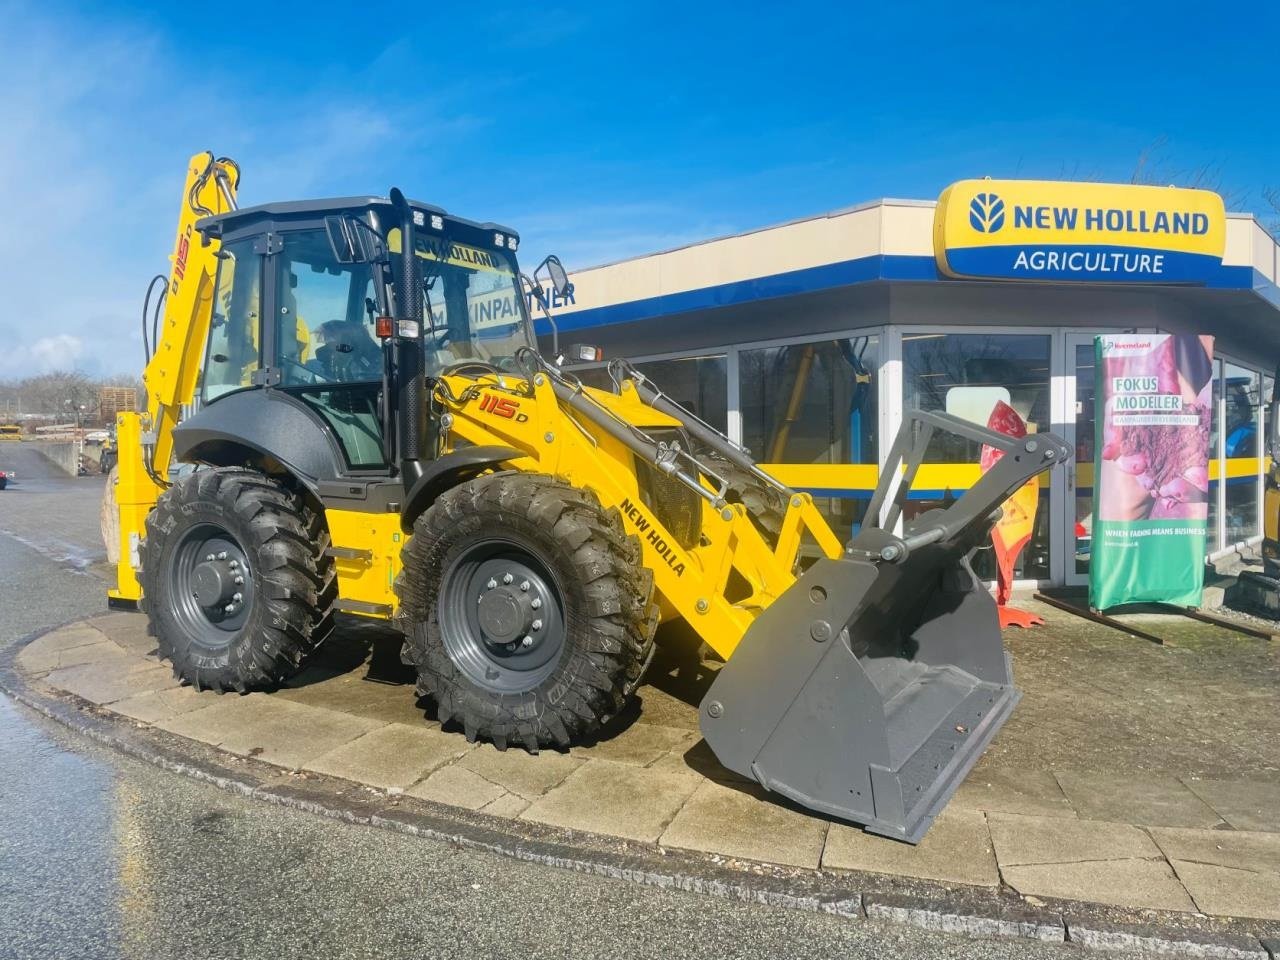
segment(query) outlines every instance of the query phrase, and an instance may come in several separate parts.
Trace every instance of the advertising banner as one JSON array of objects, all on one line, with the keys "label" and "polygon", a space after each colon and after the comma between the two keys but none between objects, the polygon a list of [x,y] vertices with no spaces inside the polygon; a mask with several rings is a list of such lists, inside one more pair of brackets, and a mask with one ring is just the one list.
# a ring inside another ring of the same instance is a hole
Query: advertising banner
[{"label": "advertising banner", "polygon": [[1090,573],[1090,607],[1101,610],[1126,603],[1147,601],[1189,606],[1200,606],[1206,548],[1209,494],[1208,464],[1213,405],[1212,336],[1136,335],[1104,335],[1094,339],[1099,398],[1096,423],[1098,460],[1094,486],[1094,519]]},{"label": "advertising banner", "polygon": [[934,215],[934,247],[939,270],[948,277],[1037,281],[1107,283],[1205,283],[1220,268],[1225,244],[1226,220],[1222,197],[1208,190],[1139,185],[1007,180],[968,180],[955,183],[942,192]]}]

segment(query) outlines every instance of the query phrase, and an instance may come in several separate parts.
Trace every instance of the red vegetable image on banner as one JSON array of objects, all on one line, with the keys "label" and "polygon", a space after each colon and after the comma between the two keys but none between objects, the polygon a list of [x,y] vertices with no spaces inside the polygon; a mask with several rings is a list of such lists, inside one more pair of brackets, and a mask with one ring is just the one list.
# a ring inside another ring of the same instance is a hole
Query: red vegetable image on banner
[{"label": "red vegetable image on banner", "polygon": [[[1033,478],[1012,494],[1004,504],[1002,517],[991,530],[997,567],[997,584],[996,597],[1001,628],[1014,625],[1026,628],[1044,623],[1043,619],[1031,613],[1006,606],[1011,595],[1016,558],[1029,541],[1033,532],[1039,497],[1038,479]],[[1003,401],[998,400],[988,420],[988,428],[1000,433],[1017,438],[1025,437],[1027,433],[1025,422],[1013,408]],[[1004,453],[984,444],[979,464],[984,473],[1000,460]]]}]

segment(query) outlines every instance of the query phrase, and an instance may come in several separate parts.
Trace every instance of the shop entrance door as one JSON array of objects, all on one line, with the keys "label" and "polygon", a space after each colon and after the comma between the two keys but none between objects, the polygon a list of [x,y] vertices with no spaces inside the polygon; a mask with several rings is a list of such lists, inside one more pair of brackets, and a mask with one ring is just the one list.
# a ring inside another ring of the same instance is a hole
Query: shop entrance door
[{"label": "shop entrance door", "polygon": [[1093,334],[1068,334],[1065,338],[1067,415],[1065,419],[1065,438],[1076,453],[1066,471],[1067,502],[1066,507],[1067,535],[1061,539],[1066,555],[1064,559],[1065,581],[1068,586],[1087,585],[1092,542],[1095,433],[1095,351]]}]

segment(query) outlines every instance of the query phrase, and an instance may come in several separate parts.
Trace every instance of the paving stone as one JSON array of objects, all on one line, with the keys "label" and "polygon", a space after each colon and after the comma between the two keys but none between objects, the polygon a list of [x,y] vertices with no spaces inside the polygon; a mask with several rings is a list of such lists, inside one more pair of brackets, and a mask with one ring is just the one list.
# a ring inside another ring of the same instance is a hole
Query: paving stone
[{"label": "paving stone", "polygon": [[511,793],[506,793],[480,808],[480,812],[496,816],[513,819],[525,812],[531,804],[529,800]]},{"label": "paving stone", "polygon": [[539,797],[560,783],[584,762],[580,759],[548,751],[533,755],[517,748],[500,751],[490,745],[484,745],[465,756],[459,763],[468,769],[511,792],[528,799]]},{"label": "paving stone", "polygon": [[1182,782],[1236,830],[1280,832],[1280,781],[1216,780],[1195,780],[1184,778]]},{"label": "paving stone", "polygon": [[268,694],[254,693],[243,696],[234,694],[214,694],[210,704],[199,709],[156,721],[154,726],[177,735],[215,746],[232,736],[239,735],[244,731],[286,721],[288,704],[274,699]]},{"label": "paving stone", "polygon": [[17,654],[16,663],[21,671],[29,675],[42,675],[59,667],[62,651],[55,649],[47,649],[39,645],[38,640],[24,648]]},{"label": "paving stone", "polygon": [[58,668],[67,668],[82,665],[101,663],[114,660],[138,660],[128,654],[112,641],[104,639],[97,643],[84,644],[59,651]]},{"label": "paving stone", "polygon": [[1075,818],[1077,814],[1052,773],[1048,771],[1025,771],[1000,769],[984,770],[980,768],[970,773],[950,801],[951,805],[988,811],[1037,816]]},{"label": "paving stone", "polygon": [[1160,850],[1145,832],[1133,825],[1048,817],[1037,817],[992,813],[987,818],[996,855],[1002,870],[1010,865],[1048,864],[1121,859],[1155,859],[1161,856]]},{"label": "paving stone", "polygon": [[138,655],[148,654],[157,647],[157,639],[148,633],[148,617],[139,613],[112,612],[103,616],[92,618],[89,623],[126,651]]},{"label": "paving stone", "polygon": [[1082,819],[1154,826],[1185,827],[1211,827],[1222,820],[1213,809],[1175,778],[1152,776],[1126,776],[1062,771],[1055,774],[1071,804]]},{"label": "paving stone", "polygon": [[377,722],[315,707],[303,706],[262,694],[245,696],[223,695],[221,703],[160,722],[157,726],[175,733],[213,744],[238,755],[256,757],[264,761],[289,768],[297,768],[308,761],[380,726]]},{"label": "paving stone", "polygon": [[109,706],[111,711],[145,723],[153,723],[208,706],[217,695],[211,692],[198,693],[192,686],[177,686],[143,693],[116,701]]},{"label": "paving stone", "polygon": [[505,789],[487,780],[470,770],[457,764],[449,764],[435,771],[424,780],[407,789],[405,794],[423,799],[473,810],[477,810],[506,793]]},{"label": "paving stone", "polygon": [[640,766],[649,765],[671,752],[686,749],[697,740],[697,736],[689,731],[647,723],[634,723],[610,739],[600,741],[590,746],[574,748],[570,755],[583,759],[603,759]]},{"label": "paving stone", "polygon": [[104,705],[142,693],[179,686],[179,682],[168,667],[129,657],[122,656],[97,662],[81,664],[51,672],[46,679],[49,684],[97,704]]},{"label": "paving stone", "polygon": [[1128,859],[1077,861],[1007,866],[1001,862],[1001,875],[1006,882],[1023,895],[1069,899],[1129,908],[1145,908],[1187,912],[1194,912],[1196,907],[1168,864],[1162,860]]},{"label": "paving stone", "polygon": [[1259,832],[1158,828],[1148,831],[1169,860],[1178,859],[1274,875],[1276,884],[1280,888],[1280,834]]},{"label": "paving stone", "polygon": [[703,780],[657,842],[664,846],[696,850],[755,860],[815,869],[819,866],[828,826],[827,822],[782,805],[759,789],[749,790]]},{"label": "paving stone", "polygon": [[371,731],[305,763],[304,769],[355,781],[382,789],[407,787],[421,779],[433,770],[464,755],[473,746],[460,736],[447,734],[421,726],[393,723]]},{"label": "paving stone", "polygon": [[980,811],[949,807],[939,816],[920,843],[915,846],[866,833],[857,828],[842,824],[831,824],[822,858],[823,868],[858,870],[940,881],[989,886],[998,886],[999,877],[985,817]]},{"label": "paving stone", "polygon": [[1171,859],[1173,868],[1200,910],[1210,914],[1271,920],[1280,920],[1280,877],[1273,873],[1261,873],[1218,865]]},{"label": "paving stone", "polygon": [[677,773],[691,773],[699,777],[730,785],[754,785],[755,782],[724,767],[716,757],[705,740],[699,739],[686,749],[673,751],[653,763],[651,767]]},{"label": "paving stone", "polygon": [[572,773],[561,785],[537,800],[522,814],[522,818],[567,828],[613,835],[639,841],[655,842],[699,783],[696,777],[672,772],[641,768],[606,760],[591,760]]},{"label": "paving stone", "polygon": [[[423,710],[417,704],[417,698],[413,686],[377,682],[365,679],[365,670],[301,684],[301,677],[295,677],[290,686],[276,692],[274,696],[294,702],[331,709],[388,723],[400,723],[413,726],[422,726],[426,723]],[[432,723],[434,727],[438,730],[440,724]]]},{"label": "paving stone", "polygon": [[48,651],[61,651],[88,644],[101,643],[107,638],[102,632],[85,623],[76,623],[58,629],[45,634],[33,641],[28,647]]}]

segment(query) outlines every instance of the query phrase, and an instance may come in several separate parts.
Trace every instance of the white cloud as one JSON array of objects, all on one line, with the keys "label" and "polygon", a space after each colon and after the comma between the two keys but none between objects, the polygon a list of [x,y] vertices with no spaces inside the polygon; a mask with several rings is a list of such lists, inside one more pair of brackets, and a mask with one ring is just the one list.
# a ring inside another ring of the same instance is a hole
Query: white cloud
[{"label": "white cloud", "polygon": [[58,334],[53,336],[41,337],[28,344],[19,344],[9,350],[0,352],[0,378],[20,378],[53,371],[78,368],[85,353],[85,344],[80,337],[68,334]]}]

